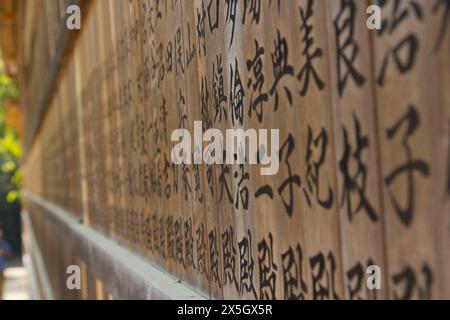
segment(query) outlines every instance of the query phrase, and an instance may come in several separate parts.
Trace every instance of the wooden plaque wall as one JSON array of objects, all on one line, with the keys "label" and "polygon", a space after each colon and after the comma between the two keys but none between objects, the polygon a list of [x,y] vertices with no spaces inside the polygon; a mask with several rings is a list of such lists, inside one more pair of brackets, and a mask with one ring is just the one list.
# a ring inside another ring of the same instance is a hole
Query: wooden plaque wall
[{"label": "wooden plaque wall", "polygon": [[[56,81],[47,89],[44,80],[58,54],[58,41],[51,38],[63,28],[65,2],[33,1],[34,10],[46,16],[34,30],[24,28],[23,45],[22,101],[26,107],[24,172],[26,190],[66,210],[83,223],[138,252],[205,297],[265,299],[421,299],[450,298],[450,175],[449,171],[450,99],[450,2],[443,0],[380,1],[382,30],[369,30],[366,26],[368,2],[352,0],[146,0],[90,0],[89,11],[83,11],[81,31],[63,31],[78,33],[72,50],[58,67]],[[171,132],[178,127],[194,131],[194,121],[202,120],[204,131],[209,128],[280,129],[280,170],[275,176],[261,176],[260,165],[174,165],[171,160]],[[42,252],[67,258],[48,260],[55,270],[76,255],[76,244],[47,248]],[[44,228],[49,240],[42,240],[42,247],[52,246],[58,237],[53,229],[44,227],[45,214],[32,219],[40,238],[45,239]],[[382,290],[367,290],[367,268],[372,265],[380,266]],[[52,92],[41,116],[34,110],[45,90]],[[99,298],[108,296],[108,283],[92,282],[90,286],[102,292]],[[29,53],[33,37],[35,53]],[[33,217],[33,204],[26,205]],[[24,15],[25,26],[31,18]]]}]

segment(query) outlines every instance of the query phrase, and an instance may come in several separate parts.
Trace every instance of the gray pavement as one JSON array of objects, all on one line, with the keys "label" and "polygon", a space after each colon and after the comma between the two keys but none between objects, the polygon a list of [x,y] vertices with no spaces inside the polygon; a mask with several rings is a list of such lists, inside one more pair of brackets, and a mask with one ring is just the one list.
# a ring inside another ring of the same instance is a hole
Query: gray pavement
[{"label": "gray pavement", "polygon": [[3,300],[27,300],[31,299],[31,294],[28,273],[27,269],[23,266],[22,262],[23,261],[19,258],[8,262],[8,267],[4,272],[5,276],[5,280],[3,294]]}]

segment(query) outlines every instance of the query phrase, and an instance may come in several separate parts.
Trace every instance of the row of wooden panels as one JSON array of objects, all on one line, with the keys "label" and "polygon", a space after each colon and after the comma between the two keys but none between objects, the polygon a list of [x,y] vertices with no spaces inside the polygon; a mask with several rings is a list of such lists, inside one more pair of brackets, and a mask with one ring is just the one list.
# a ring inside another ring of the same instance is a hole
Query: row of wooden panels
[{"label": "row of wooden panels", "polygon": [[[448,6],[446,1],[380,1],[382,30],[368,30],[366,10],[370,3],[347,0],[329,2],[317,0],[273,1],[119,1],[95,0],[83,22],[81,34],[38,133],[24,165],[26,188],[71,212],[84,223],[138,251],[203,294],[218,298],[300,299],[369,298],[448,298],[450,293],[449,256],[449,112],[450,108]],[[275,176],[261,176],[260,165],[175,165],[171,160],[171,132],[177,128],[193,131],[195,120],[203,121],[203,130],[237,128],[280,129],[280,170]],[[381,267],[381,290],[366,289],[367,268],[372,265]]]}]

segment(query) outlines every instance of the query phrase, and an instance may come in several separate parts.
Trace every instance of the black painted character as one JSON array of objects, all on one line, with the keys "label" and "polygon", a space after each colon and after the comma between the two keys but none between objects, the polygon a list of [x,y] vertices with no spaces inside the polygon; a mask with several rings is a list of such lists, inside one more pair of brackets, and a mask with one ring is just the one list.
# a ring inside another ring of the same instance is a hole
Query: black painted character
[{"label": "black painted character", "polygon": [[193,229],[192,218],[188,218],[184,223],[184,241],[185,255],[185,259],[184,259],[186,267],[191,267],[196,270],[196,267],[194,261],[194,244]]},{"label": "black painted character", "polygon": [[302,41],[304,48],[301,54],[305,57],[306,61],[297,76],[297,77],[302,84],[302,87],[300,91],[300,96],[306,96],[309,85],[310,75],[312,75],[315,82],[319,90],[323,90],[325,86],[324,82],[319,76],[313,64],[314,60],[323,56],[323,50],[319,47],[315,48],[312,53],[311,51],[314,43],[314,39],[312,35],[313,30],[313,26],[309,22],[310,18],[313,16],[314,12],[313,8],[314,4],[314,0],[308,0],[306,10],[300,7],[301,28],[300,29],[303,33]]},{"label": "black painted character", "polygon": [[232,43],[233,43],[235,27],[236,19],[236,15],[238,3],[238,0],[225,0],[227,8],[226,13],[226,23],[227,23],[231,22],[232,26],[231,27],[231,35],[230,42],[229,46],[231,47]]},{"label": "black painted character", "polygon": [[[393,294],[394,298],[398,300],[409,300],[415,298],[423,300],[432,298],[431,294],[431,290],[433,283],[433,273],[430,267],[426,263],[422,265],[421,272],[421,276],[418,280],[416,273],[410,266],[406,266],[400,271],[392,276],[393,286],[394,287]],[[404,283],[403,290],[398,290],[396,289]],[[424,280],[419,282],[419,280]],[[417,292],[417,295],[414,294]]]},{"label": "black painted character", "polygon": [[258,244],[258,254],[259,271],[260,285],[260,294],[259,298],[262,300],[276,300],[276,286],[277,272],[278,268],[274,261],[273,248],[273,238],[272,233],[269,233],[268,238],[268,243],[264,237]]},{"label": "black painted character", "polygon": [[217,242],[216,229],[212,229],[209,234],[209,252],[210,264],[211,280],[215,283],[217,283],[221,288],[221,283],[219,271],[219,253],[217,247]]},{"label": "black painted character", "polygon": [[243,123],[244,105],[243,107],[244,102],[245,92],[241,79],[239,71],[238,62],[235,57],[235,62],[234,69],[231,63],[230,66],[230,110],[231,118],[233,126],[235,125],[235,121],[238,121],[241,126]]},{"label": "black painted character", "polygon": [[298,242],[294,250],[290,245],[288,250],[281,255],[282,260],[283,274],[284,296],[284,300],[304,300],[307,293],[308,289],[303,277],[303,255],[301,247]]},{"label": "black painted character", "polygon": [[257,299],[257,295],[254,283],[254,262],[252,252],[252,236],[250,230],[247,231],[248,236],[244,236],[241,241],[238,242],[240,261],[240,276],[239,291],[241,296],[244,292],[252,293],[255,299]]},{"label": "black painted character", "polygon": [[[386,73],[389,62],[392,59],[395,63],[397,69],[402,75],[410,71],[414,65],[419,47],[419,40],[414,32],[409,32],[406,36],[402,37],[393,47],[388,49],[384,56],[380,71],[377,77],[377,81],[380,86],[384,86]],[[423,21],[423,15],[422,8],[416,0],[395,0],[392,2],[388,2],[393,5],[390,15],[384,15],[378,35],[382,36],[386,34],[392,35],[403,22],[413,13],[419,21]],[[379,0],[378,2],[380,7],[385,7],[389,3],[385,0]],[[403,52],[407,52],[406,56]]]},{"label": "black painted character", "polygon": [[425,177],[429,175],[429,167],[427,163],[420,159],[413,159],[412,150],[408,140],[416,131],[420,124],[419,114],[414,106],[410,106],[410,107],[405,115],[391,127],[387,129],[386,133],[389,140],[392,140],[398,133],[403,126],[404,132],[402,136],[402,145],[405,151],[407,162],[396,168],[384,178],[385,184],[389,187],[396,181],[399,176],[406,175],[407,204],[404,208],[400,205],[396,197],[390,189],[389,192],[389,196],[402,223],[408,227],[411,223],[414,212],[414,202],[415,198],[414,189],[414,172],[416,171]]},{"label": "black painted character", "polygon": [[441,7],[443,8],[442,19],[438,37],[434,50],[435,52],[439,50],[444,42],[448,29],[450,29],[450,0],[436,0],[436,2],[433,7],[433,13],[437,14]]},{"label": "black painted character", "polygon": [[[355,129],[355,146],[353,147],[349,142],[349,135],[346,128],[343,126],[344,146],[344,152],[339,163],[339,168],[343,178],[343,189],[341,201],[341,207],[347,204],[347,211],[350,222],[352,220],[353,216],[360,212],[363,208],[372,222],[378,221],[377,213],[366,196],[367,167],[362,158],[363,151],[368,148],[369,142],[367,136],[363,136],[361,132],[361,126],[358,119],[354,113],[353,118]],[[356,164],[356,173],[351,173],[351,161],[354,160]],[[352,205],[352,195],[356,195],[359,200],[357,203],[356,207]]]},{"label": "black painted character", "polygon": [[224,284],[234,284],[237,292],[239,290],[238,283],[236,276],[236,251],[234,243],[234,231],[232,225],[223,232],[221,236],[222,240],[223,258],[223,268]]},{"label": "black painted character", "polygon": [[[305,158],[307,166],[306,175],[306,187],[303,187],[303,191],[308,205],[311,207],[312,203],[310,198],[310,194],[315,194],[316,199],[320,206],[327,209],[332,208],[334,197],[331,187],[328,187],[328,194],[326,198],[322,199],[320,196],[320,170],[325,162],[328,143],[328,135],[325,129],[323,127],[317,137],[313,137],[313,133],[312,129],[308,124],[308,137],[306,154],[306,158]],[[315,160],[314,154],[318,154],[318,156]]]},{"label": "black painted character", "polygon": [[199,56],[200,58],[205,57],[206,57],[206,34],[205,25],[206,11],[204,7],[204,3],[205,2],[201,1],[201,10],[198,6],[197,11],[197,18],[196,27],[198,43],[198,48]]},{"label": "black painted character", "polygon": [[[361,300],[362,298],[361,294],[364,288],[366,288],[366,296],[368,300],[376,300],[376,294],[377,290],[370,289],[366,285],[365,278],[366,280],[366,268],[359,262],[358,262],[353,266],[346,272],[347,282],[347,287],[349,300]],[[367,262],[367,267],[375,265],[375,263],[369,258]]]},{"label": "black painted character", "polygon": [[[294,209],[294,186],[301,187],[301,180],[299,176],[292,173],[292,169],[289,160],[290,157],[295,148],[295,141],[292,135],[290,133],[289,136],[281,147],[279,155],[281,161],[283,161],[287,168],[288,176],[279,186],[277,189],[277,191],[281,198],[287,214],[290,218],[292,216]],[[273,199],[273,190],[270,185],[266,184],[258,189],[255,194],[255,198],[259,198],[260,196],[265,195]]]},{"label": "black painted character", "polygon": [[[288,62],[288,44],[285,37],[281,37],[280,31],[277,29],[277,39],[274,41],[275,49],[273,53],[271,53],[272,65],[273,69],[274,81],[269,91],[271,96],[275,95],[275,105],[274,110],[277,111],[278,110],[279,102],[278,83],[285,77],[294,75],[294,69]],[[289,88],[285,85],[283,88],[288,101],[291,106],[293,101],[291,92]]]},{"label": "black painted character", "polygon": [[251,15],[251,23],[255,23],[254,22],[258,25],[260,20],[261,8],[261,0],[244,0],[244,8],[243,13],[242,24],[245,24],[245,22],[247,15]]},{"label": "black painted character", "polygon": [[251,119],[252,113],[253,110],[255,112],[259,122],[262,122],[263,114],[263,104],[268,101],[268,96],[267,92],[263,92],[262,90],[265,80],[263,72],[263,66],[262,57],[264,54],[264,48],[259,45],[258,40],[255,39],[255,55],[253,59],[247,60],[247,69],[249,72],[252,71],[252,77],[248,78],[247,87],[252,90],[250,100],[249,110],[248,114]]},{"label": "black painted character", "polygon": [[208,279],[207,264],[207,247],[205,239],[205,228],[203,223],[201,223],[196,230],[196,238],[197,260],[197,273],[200,275],[205,275]]},{"label": "black painted character", "polygon": [[239,169],[234,172],[234,178],[237,183],[236,193],[235,200],[235,208],[238,209],[242,207],[242,209],[247,210],[248,210],[249,200],[249,191],[246,185],[246,181],[249,181],[250,177],[248,172],[245,171],[244,164],[240,164]]},{"label": "black painted character", "polygon": [[335,258],[332,252],[329,252],[326,259],[322,252],[320,252],[316,255],[309,258],[312,275],[312,288],[313,300],[322,300],[331,299],[335,300],[339,299],[335,289],[336,263]]},{"label": "black painted character", "polygon": [[366,78],[353,66],[359,52],[359,47],[354,38],[356,5],[355,0],[341,0],[340,9],[334,21],[334,26],[336,38],[337,71],[339,96],[342,96],[344,90],[348,79],[351,76],[359,88],[365,83]]},{"label": "black painted character", "polygon": [[214,117],[214,122],[221,121],[223,115],[225,120],[228,120],[226,107],[227,99],[224,92],[224,83],[222,62],[222,58],[221,54],[218,54],[213,62],[213,93],[215,114]]},{"label": "black painted character", "polygon": [[210,1],[207,7],[209,26],[211,34],[213,34],[216,28],[217,30],[219,26],[219,21],[220,15],[219,17],[220,4],[220,0],[210,0]]}]

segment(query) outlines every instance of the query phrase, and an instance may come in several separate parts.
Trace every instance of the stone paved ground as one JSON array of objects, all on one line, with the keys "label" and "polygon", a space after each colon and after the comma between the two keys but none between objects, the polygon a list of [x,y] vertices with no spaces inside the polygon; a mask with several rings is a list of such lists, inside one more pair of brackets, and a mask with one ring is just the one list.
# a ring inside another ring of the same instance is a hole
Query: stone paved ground
[{"label": "stone paved ground", "polygon": [[31,299],[31,295],[29,279],[27,269],[23,265],[20,258],[12,261],[8,263],[8,267],[5,271],[5,280],[3,296],[3,300],[27,300]]}]

